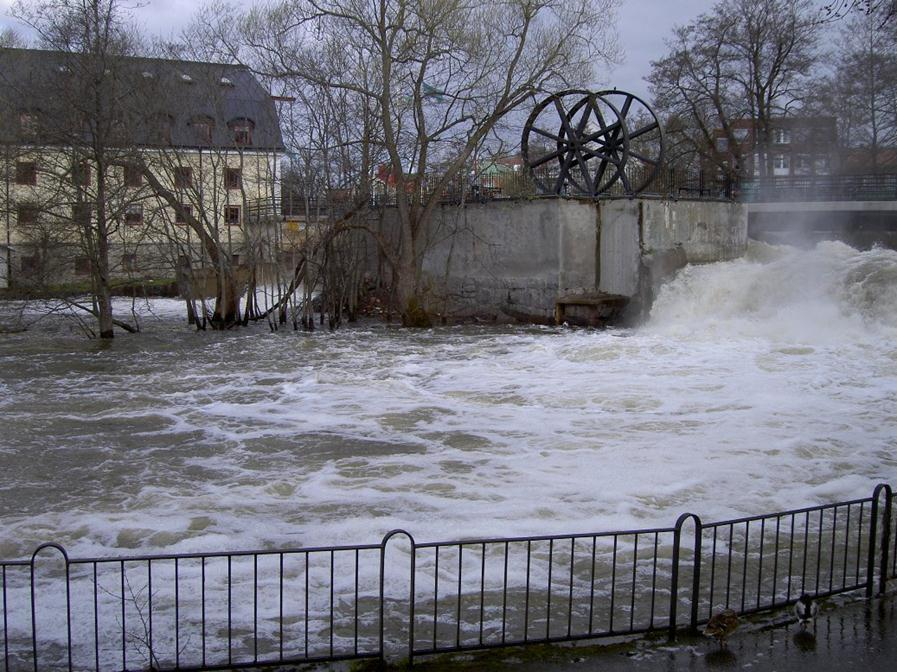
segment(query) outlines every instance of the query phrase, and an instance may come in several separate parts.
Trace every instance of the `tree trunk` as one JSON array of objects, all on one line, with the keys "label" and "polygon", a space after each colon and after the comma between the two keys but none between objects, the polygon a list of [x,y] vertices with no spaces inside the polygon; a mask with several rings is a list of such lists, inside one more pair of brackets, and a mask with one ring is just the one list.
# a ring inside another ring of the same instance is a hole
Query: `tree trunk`
[{"label": "tree trunk", "polygon": [[102,164],[98,166],[97,245],[96,263],[97,267],[94,271],[97,298],[99,338],[110,339],[114,337],[114,327],[110,284],[109,279],[109,235],[107,217],[105,205],[106,192],[105,187],[105,169]]},{"label": "tree trunk", "polygon": [[221,269],[216,276],[216,297],[215,306],[211,322],[213,329],[223,330],[240,323],[239,296],[237,289],[237,282],[230,269]]},{"label": "tree trunk", "polygon": [[432,326],[432,321],[426,310],[424,298],[420,289],[420,276],[419,261],[413,258],[406,259],[403,253],[402,263],[396,268],[396,292],[403,326],[407,327],[428,328]]},{"label": "tree trunk", "polygon": [[114,337],[113,323],[113,316],[111,300],[111,292],[107,282],[102,282],[98,284],[97,292],[98,318],[99,334],[100,338],[111,339]]}]

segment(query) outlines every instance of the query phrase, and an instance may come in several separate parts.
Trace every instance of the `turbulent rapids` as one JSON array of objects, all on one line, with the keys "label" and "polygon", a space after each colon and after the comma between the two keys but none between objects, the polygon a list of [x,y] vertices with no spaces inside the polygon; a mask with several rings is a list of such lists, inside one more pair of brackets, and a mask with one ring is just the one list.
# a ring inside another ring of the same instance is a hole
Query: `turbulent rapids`
[{"label": "turbulent rapids", "polygon": [[182,322],[180,303],[156,301],[142,318],[144,333],[107,344],[86,341],[61,317],[0,338],[0,410],[5,423],[0,445],[0,558],[25,557],[41,542],[56,540],[76,554],[116,554],[124,549],[182,551],[378,542],[386,530],[402,526],[421,540],[503,534],[568,533],[670,524],[686,509],[712,520],[868,495],[874,483],[897,478],[897,253],[881,249],[859,252],[839,243],[824,243],[809,251],[756,245],[738,261],[685,268],[661,291],[647,324],[635,330],[452,327],[418,333],[376,324],[329,333],[262,332],[194,333]]}]

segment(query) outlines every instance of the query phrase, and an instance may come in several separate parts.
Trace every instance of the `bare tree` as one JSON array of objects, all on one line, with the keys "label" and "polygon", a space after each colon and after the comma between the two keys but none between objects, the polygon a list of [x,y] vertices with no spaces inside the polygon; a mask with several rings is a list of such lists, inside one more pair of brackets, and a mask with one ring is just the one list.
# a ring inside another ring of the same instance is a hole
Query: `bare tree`
[{"label": "bare tree", "polygon": [[892,24],[897,18],[897,0],[835,0],[823,7],[827,17],[834,20],[841,19],[853,13],[858,13],[874,17],[880,28],[890,23]]},{"label": "bare tree", "polygon": [[[595,67],[614,56],[613,15],[615,0],[514,0],[486,3],[463,0],[361,2],[357,0],[289,0],[251,12],[244,23],[244,36],[257,65],[265,73],[286,80],[296,90],[312,85],[347,93],[355,102],[355,126],[358,137],[357,198],[366,199],[376,166],[373,159],[382,152],[386,171],[394,188],[398,237],[375,236],[382,255],[392,269],[401,317],[405,325],[429,325],[422,263],[429,246],[428,229],[442,194],[501,120],[541,91],[593,81]],[[440,174],[430,174],[433,165],[441,165]]]},{"label": "bare tree", "polygon": [[0,48],[24,48],[28,46],[27,40],[18,32],[14,29],[6,26],[0,33]]},{"label": "bare tree", "polygon": [[819,78],[814,88],[813,106],[816,111],[835,117],[839,123],[839,139],[843,148],[861,148],[864,154],[861,167],[877,173],[881,168],[883,149],[897,147],[897,34],[881,24],[880,17],[874,14],[856,13],[847,18],[838,33],[832,72]]},{"label": "bare tree", "polygon": [[[666,56],[652,63],[652,72],[648,79],[657,107],[665,116],[688,122],[692,148],[711,160],[718,160],[713,149],[717,131],[721,130],[731,152],[738,158],[749,151],[759,154],[758,167],[761,175],[772,174],[772,153],[767,150],[772,142],[773,118],[787,115],[801,106],[808,93],[807,86],[815,62],[820,28],[818,12],[809,0],[731,0],[719,4],[687,25],[676,28]],[[736,135],[734,122],[742,119],[753,120],[756,146],[745,147]],[[735,178],[745,164],[737,160],[738,165],[719,165]]]},{"label": "bare tree", "polygon": [[[186,296],[191,321],[204,326],[206,316],[213,329],[228,329],[254,316],[256,309],[253,292],[246,292],[262,264],[274,257],[270,230],[262,222],[250,220],[247,192],[258,193],[258,184],[247,184],[252,179],[264,186],[275,182],[273,156],[243,151],[242,146],[222,147],[209,145],[188,153],[179,147],[159,145],[153,152],[140,154],[135,160],[155,200],[155,209],[162,214],[157,231],[179,251],[174,261],[180,271],[186,271],[185,282],[181,282],[181,290]],[[194,300],[210,293],[215,297],[211,311],[195,310]],[[247,298],[245,317],[241,312],[241,300],[245,294]]]},{"label": "bare tree", "polygon": [[132,53],[134,46],[131,29],[124,23],[127,15],[119,0],[44,0],[34,3],[17,2],[12,14],[36,30],[41,46],[58,52],[58,64],[54,71],[53,82],[34,82],[36,86],[47,87],[47,103],[53,100],[52,110],[42,110],[41,141],[53,147],[54,151],[42,153],[42,169],[49,172],[57,191],[45,213],[60,217],[60,229],[75,233],[85,259],[83,269],[90,277],[92,305],[75,304],[96,316],[100,338],[113,338],[115,325],[134,332],[134,325],[113,318],[112,304],[110,244],[127,199],[112,168],[121,163],[129,135],[128,120],[121,115],[121,101],[134,93],[119,72],[120,56]]}]

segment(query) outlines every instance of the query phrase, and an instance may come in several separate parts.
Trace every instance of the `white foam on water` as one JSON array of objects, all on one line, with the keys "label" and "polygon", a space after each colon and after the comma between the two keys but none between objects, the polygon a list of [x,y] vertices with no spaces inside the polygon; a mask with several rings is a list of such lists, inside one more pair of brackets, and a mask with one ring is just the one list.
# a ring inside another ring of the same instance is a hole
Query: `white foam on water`
[{"label": "white foam on water", "polygon": [[142,320],[144,333],[101,344],[55,332],[6,335],[0,341],[0,404],[9,429],[0,440],[5,469],[0,477],[0,557],[24,557],[41,541],[60,540],[73,555],[157,551],[204,551],[378,542],[387,530],[403,527],[422,540],[598,531],[672,524],[683,510],[697,513],[706,521],[869,495],[877,481],[895,482],[897,418],[897,253],[885,250],[859,252],[836,242],[807,251],[755,245],[745,260],[684,268],[661,292],[647,325],[637,330],[455,327],[413,332],[372,325],[325,333],[269,332],[267,325],[225,333],[196,333],[185,324],[182,301],[152,300]]}]

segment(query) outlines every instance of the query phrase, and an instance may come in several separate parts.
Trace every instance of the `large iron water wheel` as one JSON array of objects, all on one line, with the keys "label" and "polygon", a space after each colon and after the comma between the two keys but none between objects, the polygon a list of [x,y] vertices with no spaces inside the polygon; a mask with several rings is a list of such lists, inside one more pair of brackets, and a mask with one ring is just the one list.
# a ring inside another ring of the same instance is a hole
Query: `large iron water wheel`
[{"label": "large iron water wheel", "polygon": [[548,97],[536,106],[525,124],[522,140],[522,156],[538,187],[545,193],[560,194],[570,193],[594,197],[605,191],[621,177],[628,155],[629,134],[620,112],[613,104],[593,92],[575,89],[561,92]]},{"label": "large iron water wheel", "polygon": [[663,163],[664,155],[664,137],[662,125],[653,110],[643,99],[629,92],[615,89],[600,91],[595,94],[615,106],[618,110],[629,137],[627,162],[620,176],[626,194],[635,195],[644,190],[655,178]]}]

